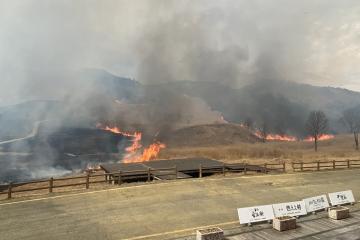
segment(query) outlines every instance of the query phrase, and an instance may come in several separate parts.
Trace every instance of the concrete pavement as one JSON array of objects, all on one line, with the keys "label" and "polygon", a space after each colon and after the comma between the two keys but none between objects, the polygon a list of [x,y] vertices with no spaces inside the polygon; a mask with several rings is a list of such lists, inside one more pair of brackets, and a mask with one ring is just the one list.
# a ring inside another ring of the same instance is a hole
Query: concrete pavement
[{"label": "concrete pavement", "polygon": [[276,175],[224,177],[183,180],[127,187],[121,187],[116,189],[65,195],[28,201],[12,202],[0,202],[0,233],[1,239],[116,239],[168,239],[191,234],[198,227],[221,224],[224,228],[239,226],[236,208],[241,207],[299,200],[306,197],[337,191],[352,189],[356,199],[360,199],[360,169]]}]

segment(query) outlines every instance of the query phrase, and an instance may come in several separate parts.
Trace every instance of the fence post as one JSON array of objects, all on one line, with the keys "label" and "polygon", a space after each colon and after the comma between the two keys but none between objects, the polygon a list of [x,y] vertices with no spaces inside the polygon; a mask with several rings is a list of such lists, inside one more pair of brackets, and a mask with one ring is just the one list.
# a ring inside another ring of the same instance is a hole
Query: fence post
[{"label": "fence post", "polygon": [[151,168],[148,168],[147,177],[147,181],[150,182],[151,178]]},{"label": "fence post", "polygon": [[120,170],[119,172],[118,185],[121,185],[122,181],[122,173]]},{"label": "fence post", "polygon": [[293,172],[295,172],[294,163],[295,162],[291,162],[291,164]]},{"label": "fence post", "polygon": [[10,182],[8,188],[8,199],[11,199],[12,197],[12,182]]},{"label": "fence post", "polygon": [[178,179],[178,173],[177,166],[176,164],[174,168],[175,174],[175,179]]},{"label": "fence post", "polygon": [[244,166],[244,175],[246,175],[247,171],[247,163],[245,161]]},{"label": "fence post", "polygon": [[336,167],[336,162],[337,161],[333,160],[333,169],[337,168]]},{"label": "fence post", "polygon": [[267,163],[265,163],[264,166],[265,170],[264,168],[265,171],[265,174],[267,174]]},{"label": "fence post", "polygon": [[90,176],[89,171],[86,176],[86,189],[89,189],[89,180]]},{"label": "fence post", "polygon": [[202,178],[202,164],[200,164],[199,167],[199,178]]},{"label": "fence post", "polygon": [[286,170],[286,165],[284,161],[283,163],[283,172],[287,171]]},{"label": "fence post", "polygon": [[317,161],[317,171],[320,171],[320,161]]},{"label": "fence post", "polygon": [[300,165],[300,170],[303,171],[303,162],[301,162]]},{"label": "fence post", "polygon": [[350,168],[350,160],[348,158],[347,163],[347,168]]},{"label": "fence post", "polygon": [[222,170],[223,176],[225,176],[225,163],[223,163]]},{"label": "fence post", "polygon": [[49,193],[52,193],[53,191],[53,180],[54,180],[52,176],[49,180]]}]

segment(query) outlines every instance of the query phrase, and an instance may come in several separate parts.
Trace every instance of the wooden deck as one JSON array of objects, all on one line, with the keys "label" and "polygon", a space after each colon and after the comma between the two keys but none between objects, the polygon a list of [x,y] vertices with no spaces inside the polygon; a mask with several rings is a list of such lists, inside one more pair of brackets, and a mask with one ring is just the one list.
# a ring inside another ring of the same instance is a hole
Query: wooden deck
[{"label": "wooden deck", "polygon": [[305,240],[323,239],[332,240],[338,239],[345,240],[351,240],[360,239],[360,210],[356,210],[351,212],[351,217],[347,219],[337,221],[327,218],[327,214],[323,212],[316,218],[308,219],[308,217],[298,221],[298,227],[297,229],[284,232],[279,232],[271,228],[271,224],[261,229],[250,231],[245,233],[235,234],[226,238],[226,239],[231,240],[288,240],[300,239]]}]

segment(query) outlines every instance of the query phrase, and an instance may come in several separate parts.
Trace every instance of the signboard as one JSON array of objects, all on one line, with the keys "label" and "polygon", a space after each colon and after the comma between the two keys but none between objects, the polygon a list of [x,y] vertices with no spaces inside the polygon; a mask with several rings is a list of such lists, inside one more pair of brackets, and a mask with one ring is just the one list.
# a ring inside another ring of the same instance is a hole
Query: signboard
[{"label": "signboard", "polygon": [[307,212],[313,212],[324,209],[329,208],[329,204],[326,195],[322,195],[314,197],[304,199],[305,204]]},{"label": "signboard", "polygon": [[303,201],[297,201],[295,202],[284,203],[276,204],[272,205],[274,211],[275,217],[290,216],[298,216],[305,215],[307,214],[306,209],[305,202]]},{"label": "signboard", "polygon": [[274,216],[272,205],[266,205],[262,206],[257,206],[245,208],[239,208],[238,210],[238,214],[240,222],[240,224],[244,224],[258,222],[271,220],[275,217]]},{"label": "signboard", "polygon": [[351,190],[346,190],[348,191],[336,192],[327,194],[329,195],[329,197],[331,205],[335,206],[338,205],[346,204],[350,203],[354,203],[355,201],[353,194]]}]

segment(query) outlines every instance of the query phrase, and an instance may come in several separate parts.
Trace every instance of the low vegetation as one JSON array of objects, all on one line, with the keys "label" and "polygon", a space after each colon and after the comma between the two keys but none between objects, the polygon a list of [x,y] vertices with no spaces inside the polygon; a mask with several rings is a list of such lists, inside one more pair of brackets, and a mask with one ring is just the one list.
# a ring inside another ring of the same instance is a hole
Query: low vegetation
[{"label": "low vegetation", "polygon": [[322,160],[359,159],[359,152],[355,150],[353,140],[351,135],[338,135],[334,139],[318,142],[319,149],[318,152],[314,152],[313,146],[313,142],[290,142],[270,141],[266,143],[257,142],[255,143],[238,143],[230,145],[216,146],[211,145],[207,146],[183,147],[170,147],[163,150],[160,154],[159,158],[172,158],[196,156],[207,157],[222,160],[226,162],[234,162],[245,161],[250,163],[267,162],[284,162],[301,161],[306,162]]}]

